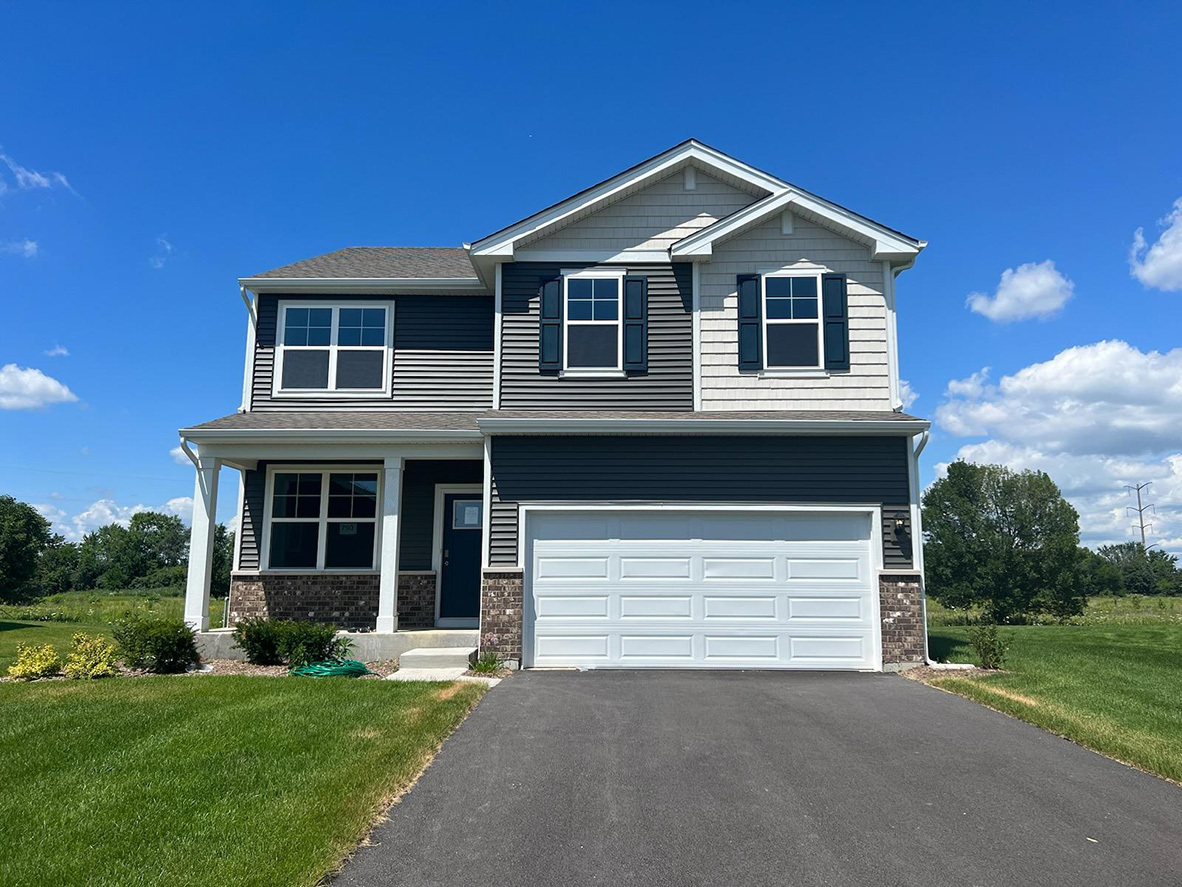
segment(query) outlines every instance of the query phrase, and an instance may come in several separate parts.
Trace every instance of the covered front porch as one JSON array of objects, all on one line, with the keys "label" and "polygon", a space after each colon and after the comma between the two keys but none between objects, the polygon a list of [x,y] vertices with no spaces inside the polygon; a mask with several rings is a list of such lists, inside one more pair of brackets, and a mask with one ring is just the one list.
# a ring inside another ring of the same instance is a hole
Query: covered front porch
[{"label": "covered front porch", "polygon": [[[228,605],[228,626],[251,617],[329,622],[355,635],[355,648],[372,646],[387,659],[415,646],[476,645],[488,494],[484,440],[475,428],[428,433],[317,429],[278,433],[278,429],[245,430],[200,428],[182,430],[182,448],[194,463],[196,479],[185,609],[185,621],[204,635],[203,646],[220,648],[219,631],[209,632],[209,596],[220,477],[224,468],[240,472],[236,535]],[[376,635],[436,635],[379,641]]]}]

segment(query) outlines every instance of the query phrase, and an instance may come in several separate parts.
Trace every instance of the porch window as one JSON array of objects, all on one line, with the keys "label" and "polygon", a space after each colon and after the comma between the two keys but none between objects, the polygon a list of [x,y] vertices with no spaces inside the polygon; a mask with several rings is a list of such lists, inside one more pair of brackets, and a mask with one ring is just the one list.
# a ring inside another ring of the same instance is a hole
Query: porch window
[{"label": "porch window", "polygon": [[280,304],[277,341],[276,394],[309,393],[325,393],[345,396],[388,393],[390,380],[389,357],[393,308],[389,303],[359,303],[319,304],[307,302],[284,302]]},{"label": "porch window", "polygon": [[273,473],[270,506],[268,567],[273,570],[286,569],[370,570],[376,565],[378,474],[375,470],[334,470],[302,471],[278,471]]}]

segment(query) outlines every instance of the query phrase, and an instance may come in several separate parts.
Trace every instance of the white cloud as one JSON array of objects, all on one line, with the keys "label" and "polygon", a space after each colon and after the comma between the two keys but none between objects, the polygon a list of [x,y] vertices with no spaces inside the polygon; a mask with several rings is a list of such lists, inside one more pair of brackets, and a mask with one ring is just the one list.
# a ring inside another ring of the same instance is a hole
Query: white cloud
[{"label": "white cloud", "polygon": [[905,410],[910,408],[918,399],[920,395],[912,387],[908,380],[900,379],[899,386],[899,392],[902,405]]},{"label": "white cloud", "polygon": [[174,462],[181,465],[189,465],[191,462],[180,445],[177,446],[172,448],[169,452]]},{"label": "white cloud", "polygon": [[1005,269],[994,296],[976,291],[968,296],[966,304],[971,310],[997,322],[1008,322],[1032,318],[1047,319],[1058,314],[1073,295],[1074,284],[1056,269],[1053,261],[1047,260],[1040,263],[1021,264],[1017,269]]},{"label": "white cloud", "polygon": [[69,356],[69,352],[67,348],[59,344],[56,344],[52,347],[44,352],[48,357],[65,356]]},{"label": "white cloud", "polygon": [[989,438],[960,447],[956,457],[976,462],[1004,464],[1019,471],[1028,468],[1046,471],[1080,512],[1083,541],[1090,546],[1132,539],[1129,519],[1125,516],[1126,484],[1152,480],[1150,500],[1158,505],[1153,537],[1169,550],[1182,553],[1182,386],[1182,347],[1165,353],[1141,351],[1122,341],[1104,341],[1064,350],[1050,360],[1025,367],[991,385],[984,370],[966,379],[950,381],[944,402],[936,410],[937,425],[956,436]]},{"label": "white cloud", "polygon": [[18,163],[9,155],[5,153],[0,153],[0,161],[6,165],[11,173],[19,190],[26,190],[49,189],[60,187],[72,191],[73,189],[65,176],[59,172],[44,173],[24,167]]},{"label": "white cloud", "polygon": [[0,244],[0,253],[11,255],[17,255],[23,258],[30,259],[36,256],[38,251],[38,242],[27,239],[11,241]]},{"label": "white cloud", "polygon": [[124,506],[109,498],[99,499],[78,513],[70,515],[56,506],[47,504],[33,505],[36,509],[52,522],[54,531],[61,534],[71,541],[79,541],[85,535],[111,523],[127,526],[135,514],[151,511],[178,516],[187,524],[191,522],[193,503],[192,497],[176,497],[161,505],[153,506],[142,504]]},{"label": "white cloud", "polygon": [[1166,291],[1182,291],[1182,197],[1174,202],[1171,212],[1157,223],[1163,232],[1152,246],[1148,245],[1142,227],[1135,230],[1133,243],[1130,249],[1129,260],[1131,274],[1144,285]]},{"label": "white cloud", "polygon": [[36,369],[30,368],[21,369],[15,364],[8,364],[0,368],[0,409],[13,410],[42,408],[50,404],[77,401],[77,396],[64,384]]},{"label": "white cloud", "polygon": [[158,270],[164,267],[164,266],[175,250],[174,245],[169,242],[165,236],[160,236],[156,238],[157,253],[149,258],[148,262],[151,267]]}]

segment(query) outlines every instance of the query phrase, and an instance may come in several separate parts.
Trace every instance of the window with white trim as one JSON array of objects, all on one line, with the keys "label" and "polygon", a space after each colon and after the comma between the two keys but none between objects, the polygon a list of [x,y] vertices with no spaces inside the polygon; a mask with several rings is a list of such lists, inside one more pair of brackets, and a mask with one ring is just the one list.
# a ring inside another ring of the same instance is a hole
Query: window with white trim
[{"label": "window with white trim", "polygon": [[309,470],[275,470],[270,476],[267,567],[272,570],[371,570],[376,568],[378,477],[377,469],[357,469]]},{"label": "window with white trim", "polygon": [[368,302],[326,304],[293,301],[279,303],[276,369],[276,393],[324,393],[350,396],[389,393],[391,376],[390,355],[393,304]]},{"label": "window with white trim", "polygon": [[765,366],[769,368],[802,369],[819,369],[823,360],[822,331],[819,316],[820,288],[820,273],[776,273],[762,275]]},{"label": "window with white trim", "polygon": [[570,371],[622,371],[622,332],[620,302],[624,271],[583,271],[564,274],[564,368]]}]

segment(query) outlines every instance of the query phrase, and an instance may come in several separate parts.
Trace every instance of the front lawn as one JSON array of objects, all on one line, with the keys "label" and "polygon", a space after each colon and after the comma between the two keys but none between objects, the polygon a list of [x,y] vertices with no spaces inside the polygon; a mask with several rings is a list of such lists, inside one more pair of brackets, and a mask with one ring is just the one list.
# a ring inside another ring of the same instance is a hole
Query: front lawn
[{"label": "front lawn", "polygon": [[[480,685],[319,679],[185,676],[0,685],[0,885],[257,885],[263,887],[315,884],[341,861],[391,799],[403,791],[484,692]],[[52,624],[68,631],[77,625]]]},{"label": "front lawn", "polygon": [[[1114,605],[1109,598],[1093,602],[1079,625],[1044,625],[1003,627],[1002,634],[1012,642],[1005,672],[982,677],[942,674],[929,678],[929,682],[1069,738],[1098,751],[1176,781],[1182,781],[1182,706],[1179,694],[1182,687],[1182,627],[1172,601],[1160,609],[1156,602],[1133,618],[1130,605]],[[932,625],[929,629],[929,648],[934,659],[951,662],[974,662],[966,627]]]}]

